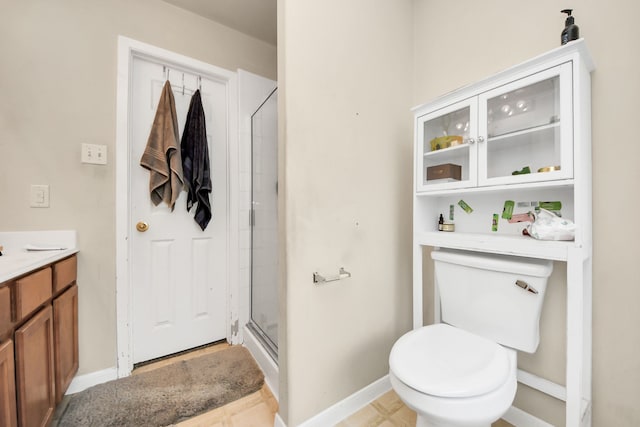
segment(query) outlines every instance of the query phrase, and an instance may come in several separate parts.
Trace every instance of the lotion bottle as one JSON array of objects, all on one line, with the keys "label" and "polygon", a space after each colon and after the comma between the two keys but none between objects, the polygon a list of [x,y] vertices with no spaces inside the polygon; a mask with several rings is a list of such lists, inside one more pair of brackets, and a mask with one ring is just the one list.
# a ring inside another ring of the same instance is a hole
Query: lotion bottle
[{"label": "lotion bottle", "polygon": [[570,41],[575,40],[579,38],[579,28],[574,22],[574,18],[571,14],[573,9],[565,9],[560,12],[568,15],[565,23],[565,27],[561,34],[561,46],[567,43]]}]

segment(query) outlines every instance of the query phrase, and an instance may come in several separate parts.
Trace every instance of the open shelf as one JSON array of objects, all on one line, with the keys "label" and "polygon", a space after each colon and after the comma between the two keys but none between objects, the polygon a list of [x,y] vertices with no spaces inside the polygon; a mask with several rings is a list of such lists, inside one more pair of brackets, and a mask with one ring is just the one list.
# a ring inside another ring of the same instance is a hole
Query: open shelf
[{"label": "open shelf", "polygon": [[552,123],[536,126],[521,130],[507,133],[499,135],[491,136],[488,139],[489,142],[493,142],[507,139],[519,136],[526,135],[530,134],[560,127],[560,120]]},{"label": "open shelf", "polygon": [[[440,197],[438,196],[457,194],[459,195],[464,194],[498,192],[508,190],[525,190],[529,189],[533,190],[537,189],[565,187],[573,187],[574,183],[574,179],[563,179],[559,180],[542,182],[532,182],[512,184],[505,184],[480,187],[471,187],[455,189],[436,190],[432,190],[428,192],[421,192],[417,191],[415,195],[418,197]],[[548,175],[554,172],[546,172]]]},{"label": "open shelf", "polygon": [[568,256],[568,249],[575,246],[575,241],[542,241],[526,236],[501,235],[481,233],[445,232],[439,231],[414,233],[414,241],[421,245],[492,253],[554,260],[559,261],[566,261]]},{"label": "open shelf", "polygon": [[424,158],[434,156],[445,155],[450,154],[458,150],[468,148],[468,143],[463,143],[465,144],[462,144],[450,147],[424,153]]}]

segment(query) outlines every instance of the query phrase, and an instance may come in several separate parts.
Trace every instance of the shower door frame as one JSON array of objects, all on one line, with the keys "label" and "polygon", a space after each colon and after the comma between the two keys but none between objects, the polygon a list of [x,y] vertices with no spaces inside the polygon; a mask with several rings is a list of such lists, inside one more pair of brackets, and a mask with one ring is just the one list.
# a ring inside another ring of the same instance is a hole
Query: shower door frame
[{"label": "shower door frame", "polygon": [[[254,175],[254,134],[253,121],[254,117],[271,98],[271,97],[279,91],[277,85],[268,94],[251,115],[251,131],[250,146],[251,168],[251,206],[250,210],[251,214],[250,223],[251,236],[250,241],[250,275],[249,284],[250,288],[249,313],[249,319],[247,326],[251,332],[255,335],[271,358],[277,363],[278,359],[278,343],[272,340],[253,319],[253,308],[254,262],[254,228],[255,224],[254,195],[254,185],[253,181]],[[277,205],[277,189],[276,191],[276,207]],[[277,149],[277,138],[276,140],[276,151]],[[276,285],[276,292],[278,292],[278,288]],[[277,174],[276,176],[276,186],[277,184]]]}]

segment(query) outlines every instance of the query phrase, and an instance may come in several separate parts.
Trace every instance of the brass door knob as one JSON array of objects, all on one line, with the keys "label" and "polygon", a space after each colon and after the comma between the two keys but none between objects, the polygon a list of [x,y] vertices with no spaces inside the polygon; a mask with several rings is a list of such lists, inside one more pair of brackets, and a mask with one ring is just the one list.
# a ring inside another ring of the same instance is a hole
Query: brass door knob
[{"label": "brass door knob", "polygon": [[136,226],[137,231],[142,232],[144,232],[148,230],[149,226],[146,222],[141,221],[137,223]]}]

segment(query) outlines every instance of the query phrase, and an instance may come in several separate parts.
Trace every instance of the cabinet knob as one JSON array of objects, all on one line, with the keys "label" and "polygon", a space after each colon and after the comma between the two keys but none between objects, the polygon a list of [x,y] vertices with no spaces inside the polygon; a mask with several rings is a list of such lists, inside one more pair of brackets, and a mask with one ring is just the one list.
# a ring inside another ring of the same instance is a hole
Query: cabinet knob
[{"label": "cabinet knob", "polygon": [[478,138],[478,142],[481,143],[482,143],[486,140],[485,139],[483,136],[479,136]]},{"label": "cabinet knob", "polygon": [[468,143],[471,145],[475,143],[476,142],[474,138],[468,138]]}]

